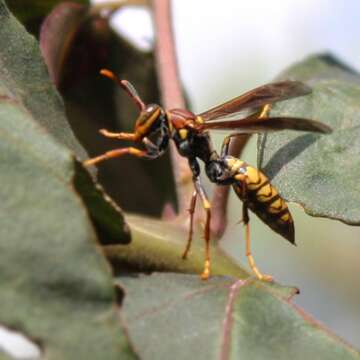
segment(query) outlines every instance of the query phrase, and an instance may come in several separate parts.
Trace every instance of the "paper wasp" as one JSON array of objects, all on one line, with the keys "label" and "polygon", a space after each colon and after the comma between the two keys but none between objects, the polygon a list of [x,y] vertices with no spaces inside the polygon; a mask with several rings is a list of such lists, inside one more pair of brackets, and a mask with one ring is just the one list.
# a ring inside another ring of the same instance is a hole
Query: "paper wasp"
[{"label": "paper wasp", "polygon": [[[185,260],[190,249],[193,231],[193,216],[198,195],[206,212],[204,233],[205,243],[205,259],[202,279],[207,279],[210,274],[210,231],[211,205],[201,183],[199,161],[204,161],[207,177],[216,185],[232,185],[236,193],[243,203],[243,216],[242,220],[246,227],[246,254],[251,268],[259,279],[270,280],[270,276],[264,275],[259,271],[251,254],[250,247],[249,220],[248,208],[273,230],[294,244],[294,227],[293,220],[286,203],[268,179],[262,172],[240,160],[229,155],[229,146],[231,138],[242,134],[275,131],[286,129],[327,133],[332,132],[328,126],[317,121],[301,118],[279,117],[268,117],[268,111],[271,103],[309,94],[312,90],[303,83],[296,81],[282,81],[261,86],[198,115],[184,109],[165,110],[157,104],[144,104],[134,87],[127,80],[121,80],[108,70],[102,70],[101,74],[115,81],[125,90],[140,110],[133,133],[113,133],[104,129],[100,130],[101,135],[111,138],[131,141],[143,144],[143,150],[133,147],[119,148],[85,161],[85,165],[92,165],[108,159],[130,154],[139,158],[154,159],[162,155],[167,148],[171,138],[175,143],[179,154],[187,159],[193,175],[194,191],[190,205],[190,228],[186,247],[183,256]],[[223,143],[220,155],[213,149],[208,130],[223,129],[235,131],[226,137]],[[238,113],[244,110],[251,110],[252,114],[241,118]],[[156,135],[154,142],[148,137]]]}]

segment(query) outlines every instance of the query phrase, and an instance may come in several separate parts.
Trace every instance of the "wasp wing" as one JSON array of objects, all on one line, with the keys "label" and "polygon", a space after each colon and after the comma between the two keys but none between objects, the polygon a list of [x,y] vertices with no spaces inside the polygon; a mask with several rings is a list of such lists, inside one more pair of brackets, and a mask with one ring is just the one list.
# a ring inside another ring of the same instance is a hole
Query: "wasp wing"
[{"label": "wasp wing", "polygon": [[245,109],[253,108],[257,108],[265,105],[295,97],[302,96],[311,93],[311,88],[299,81],[285,81],[281,82],[271,83],[256,88],[225,103],[217,106],[203,113],[199,114],[205,122],[227,117],[232,114],[237,113]]},{"label": "wasp wing", "polygon": [[264,117],[260,118],[258,117],[250,116],[243,119],[227,121],[217,121],[201,124],[196,127],[201,131],[214,129],[223,130],[235,130],[240,133],[254,133],[276,131],[285,130],[285,129],[301,131],[307,131],[325,133],[331,133],[332,129],[328,126],[320,122],[314,120],[292,117]]}]

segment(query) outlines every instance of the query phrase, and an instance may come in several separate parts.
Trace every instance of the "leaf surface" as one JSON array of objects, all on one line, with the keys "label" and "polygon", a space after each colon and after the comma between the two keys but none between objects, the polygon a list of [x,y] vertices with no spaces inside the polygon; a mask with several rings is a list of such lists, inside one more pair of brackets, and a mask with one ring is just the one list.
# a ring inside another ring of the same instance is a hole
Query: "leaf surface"
[{"label": "leaf surface", "polygon": [[119,286],[125,286],[127,293],[123,306],[125,317],[134,345],[142,359],[213,359],[275,359],[279,360],[298,359],[322,359],[326,360],[359,359],[360,354],[309,317],[291,303],[291,299],[295,293],[295,289],[261,282],[250,279],[246,280],[236,280],[225,277],[215,277],[205,283],[192,275],[162,274],[156,273],[151,275],[140,275],[136,277],[119,277]]},{"label": "leaf surface", "polygon": [[[199,274],[203,271],[204,259],[204,242],[202,229],[196,229],[193,238],[192,247],[187,259],[183,260],[181,256],[185,248],[188,235],[188,226],[183,219],[175,222],[167,222],[141,216],[131,215],[126,215],[126,220],[131,230],[131,242],[128,246],[118,245],[110,245],[104,247],[104,251],[115,268],[121,267],[125,265],[134,270],[147,271],[156,271],[196,273]],[[211,252],[212,270],[213,275],[223,274],[235,276],[241,278],[247,278],[249,275],[247,271],[239,266],[232,258],[228,256],[217,246],[212,246]],[[243,228],[239,225],[239,232]],[[241,251],[240,245],[238,250]]]},{"label": "leaf surface", "polygon": [[289,68],[279,78],[300,80],[311,86],[313,90],[312,94],[296,99],[279,103],[273,106],[270,116],[298,116],[321,121],[333,128],[333,133],[328,135],[321,135],[288,131],[284,131],[260,136],[258,143],[258,164],[279,189],[284,198],[302,205],[308,214],[336,219],[346,223],[356,225],[360,224],[360,185],[357,179],[360,175],[360,76],[356,73],[329,55],[311,57]]}]

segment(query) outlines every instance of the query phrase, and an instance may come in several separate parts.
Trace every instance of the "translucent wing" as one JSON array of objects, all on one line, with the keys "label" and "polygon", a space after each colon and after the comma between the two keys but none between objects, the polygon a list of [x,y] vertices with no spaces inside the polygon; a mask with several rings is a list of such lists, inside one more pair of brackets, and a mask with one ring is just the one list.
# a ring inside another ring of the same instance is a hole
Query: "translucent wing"
[{"label": "translucent wing", "polygon": [[245,109],[262,107],[262,106],[287,99],[302,96],[311,93],[311,88],[299,81],[284,81],[282,82],[272,83],[261,86],[250,91],[223,104],[217,106],[203,113],[199,114],[205,122],[227,117],[232,114],[237,113]]},{"label": "translucent wing", "polygon": [[235,131],[241,133],[254,133],[285,130],[286,129],[302,131],[307,131],[325,133],[329,133],[333,130],[328,126],[320,122],[314,120],[292,117],[264,117],[260,118],[252,115],[246,118],[237,120],[216,121],[202,124],[196,127],[201,131],[215,129]]}]

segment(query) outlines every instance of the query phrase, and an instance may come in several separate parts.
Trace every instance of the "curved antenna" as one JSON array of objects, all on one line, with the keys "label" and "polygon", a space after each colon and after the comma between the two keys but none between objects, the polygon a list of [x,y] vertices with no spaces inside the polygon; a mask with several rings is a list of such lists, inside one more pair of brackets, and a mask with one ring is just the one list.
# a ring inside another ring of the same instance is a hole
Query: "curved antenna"
[{"label": "curved antenna", "polygon": [[109,78],[115,82],[124,89],[127,93],[132,99],[139,108],[141,112],[143,110],[147,107],[146,106],[141,99],[137,92],[135,88],[129,81],[125,80],[120,80],[114,73],[109,70],[105,69],[100,69],[100,74]]}]

